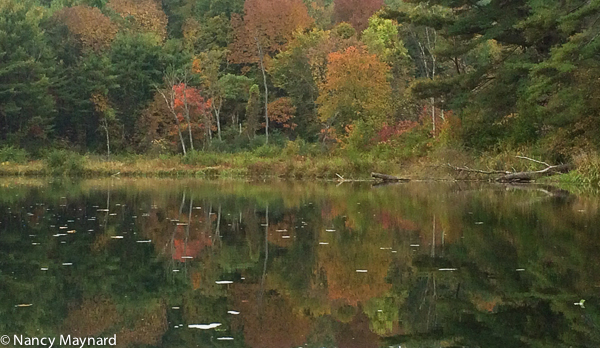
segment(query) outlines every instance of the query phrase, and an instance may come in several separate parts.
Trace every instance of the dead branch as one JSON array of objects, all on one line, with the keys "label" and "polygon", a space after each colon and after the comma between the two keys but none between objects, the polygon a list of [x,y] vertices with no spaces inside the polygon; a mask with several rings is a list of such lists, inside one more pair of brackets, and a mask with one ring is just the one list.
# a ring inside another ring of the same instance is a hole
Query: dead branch
[{"label": "dead branch", "polygon": [[545,162],[539,161],[528,157],[522,156],[516,156],[516,158],[530,160],[528,161],[533,161],[533,162],[545,165],[548,167],[551,167],[551,165]]},{"label": "dead branch", "polygon": [[448,163],[447,166],[459,172],[476,173],[486,175],[500,175],[494,178],[495,181],[504,183],[529,182],[541,177],[553,175],[559,173],[566,173],[573,169],[573,165],[569,164],[551,165],[545,162],[522,156],[516,156],[517,158],[531,161],[536,163],[545,165],[547,168],[535,171],[528,171],[518,172],[514,171],[488,170],[488,171],[476,169],[472,169],[468,167],[457,167]]},{"label": "dead branch", "polygon": [[573,169],[573,164],[563,164],[559,165],[548,166],[544,169],[537,171],[532,171],[520,172],[504,175],[495,179],[500,182],[529,182],[541,177],[553,175],[559,173],[566,173]]},{"label": "dead branch", "polygon": [[495,170],[487,171],[475,169],[472,169],[466,166],[462,167],[457,167],[452,165],[448,163],[447,166],[457,171],[462,172],[466,172],[482,174],[486,175],[505,174],[505,175],[513,173],[514,172],[505,171],[501,171]]},{"label": "dead branch", "polygon": [[370,177],[381,180],[385,182],[406,182],[410,181],[410,179],[404,178],[400,178],[395,176],[378,173],[372,172]]}]

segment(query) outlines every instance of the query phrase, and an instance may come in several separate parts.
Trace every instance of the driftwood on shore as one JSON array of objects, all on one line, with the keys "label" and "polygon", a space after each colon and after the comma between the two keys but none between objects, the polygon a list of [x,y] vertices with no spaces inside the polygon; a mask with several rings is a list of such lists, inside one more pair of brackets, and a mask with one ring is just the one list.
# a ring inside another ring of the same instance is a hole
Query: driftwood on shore
[{"label": "driftwood on shore", "polygon": [[551,165],[547,163],[526,157],[522,156],[515,156],[518,158],[535,162],[546,166],[546,168],[535,171],[526,171],[518,172],[514,171],[488,170],[488,171],[476,169],[472,169],[468,167],[457,167],[447,163],[447,165],[455,170],[460,172],[475,173],[485,175],[492,175],[496,176],[493,181],[506,183],[523,182],[531,182],[541,177],[554,175],[560,173],[567,173],[575,167],[571,164],[567,164]]},{"label": "driftwood on shore", "polygon": [[406,182],[410,181],[410,179],[404,178],[400,178],[395,176],[373,172],[371,175],[372,178],[380,180],[384,182]]}]

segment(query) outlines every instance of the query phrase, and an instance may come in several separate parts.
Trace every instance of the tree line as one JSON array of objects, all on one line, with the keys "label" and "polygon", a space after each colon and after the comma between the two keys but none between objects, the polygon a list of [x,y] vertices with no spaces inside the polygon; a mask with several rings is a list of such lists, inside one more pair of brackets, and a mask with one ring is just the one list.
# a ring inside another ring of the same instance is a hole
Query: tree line
[{"label": "tree line", "polygon": [[292,139],[319,144],[326,151],[341,148],[387,152],[410,148],[413,154],[425,154],[431,146],[457,147],[480,151],[528,147],[556,161],[566,160],[577,151],[594,151],[597,147],[599,99],[595,92],[600,83],[600,25],[600,5],[597,1],[475,0],[276,0],[4,0],[0,7],[0,142],[38,153],[49,147],[70,148],[84,152],[185,153],[196,150],[237,151],[267,144],[281,145]]}]

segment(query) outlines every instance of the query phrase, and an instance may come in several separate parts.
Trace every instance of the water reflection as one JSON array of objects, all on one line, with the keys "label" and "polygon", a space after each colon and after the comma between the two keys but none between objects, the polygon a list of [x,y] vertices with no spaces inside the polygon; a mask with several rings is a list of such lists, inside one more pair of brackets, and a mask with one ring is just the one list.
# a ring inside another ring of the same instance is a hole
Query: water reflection
[{"label": "water reflection", "polygon": [[80,337],[104,337],[116,334],[119,347],[302,347],[600,347],[600,231],[599,202],[545,187],[441,184],[408,184],[380,187],[363,184],[343,184],[208,182],[185,180],[122,180],[63,183],[5,180],[0,183],[0,334],[21,334],[31,337],[69,335]]}]

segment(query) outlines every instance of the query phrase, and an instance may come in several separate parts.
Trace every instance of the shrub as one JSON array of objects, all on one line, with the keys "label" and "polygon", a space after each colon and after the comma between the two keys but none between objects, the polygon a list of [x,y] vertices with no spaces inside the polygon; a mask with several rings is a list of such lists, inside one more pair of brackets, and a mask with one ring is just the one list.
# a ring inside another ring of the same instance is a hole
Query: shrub
[{"label": "shrub", "polygon": [[182,163],[190,165],[208,166],[210,167],[214,166],[218,166],[224,163],[223,155],[216,153],[199,151],[195,150],[193,151],[189,151],[182,159]]},{"label": "shrub", "polygon": [[577,174],[574,178],[578,181],[595,186],[600,185],[600,159],[597,154],[583,154],[575,158],[575,162],[577,167]]},{"label": "shrub", "polygon": [[270,145],[264,144],[253,151],[254,155],[261,157],[272,158],[278,156],[282,151],[283,150],[279,147],[274,145]]},{"label": "shrub", "polygon": [[28,155],[26,151],[22,149],[11,146],[0,147],[0,163],[8,162],[11,163],[24,163],[28,160]]},{"label": "shrub", "polygon": [[288,141],[282,151],[282,155],[289,157],[296,156],[300,154],[301,148],[303,144],[302,140],[299,138],[295,141]]},{"label": "shrub", "polygon": [[65,150],[52,150],[48,155],[47,160],[47,164],[51,174],[57,176],[63,175],[66,176],[79,176],[83,175],[84,171],[84,157],[74,152],[69,151]]},{"label": "shrub", "polygon": [[346,148],[352,151],[362,151],[369,150],[374,142],[374,139],[376,135],[375,127],[372,123],[359,120],[353,123],[349,128],[350,130],[348,135],[345,139]]}]

